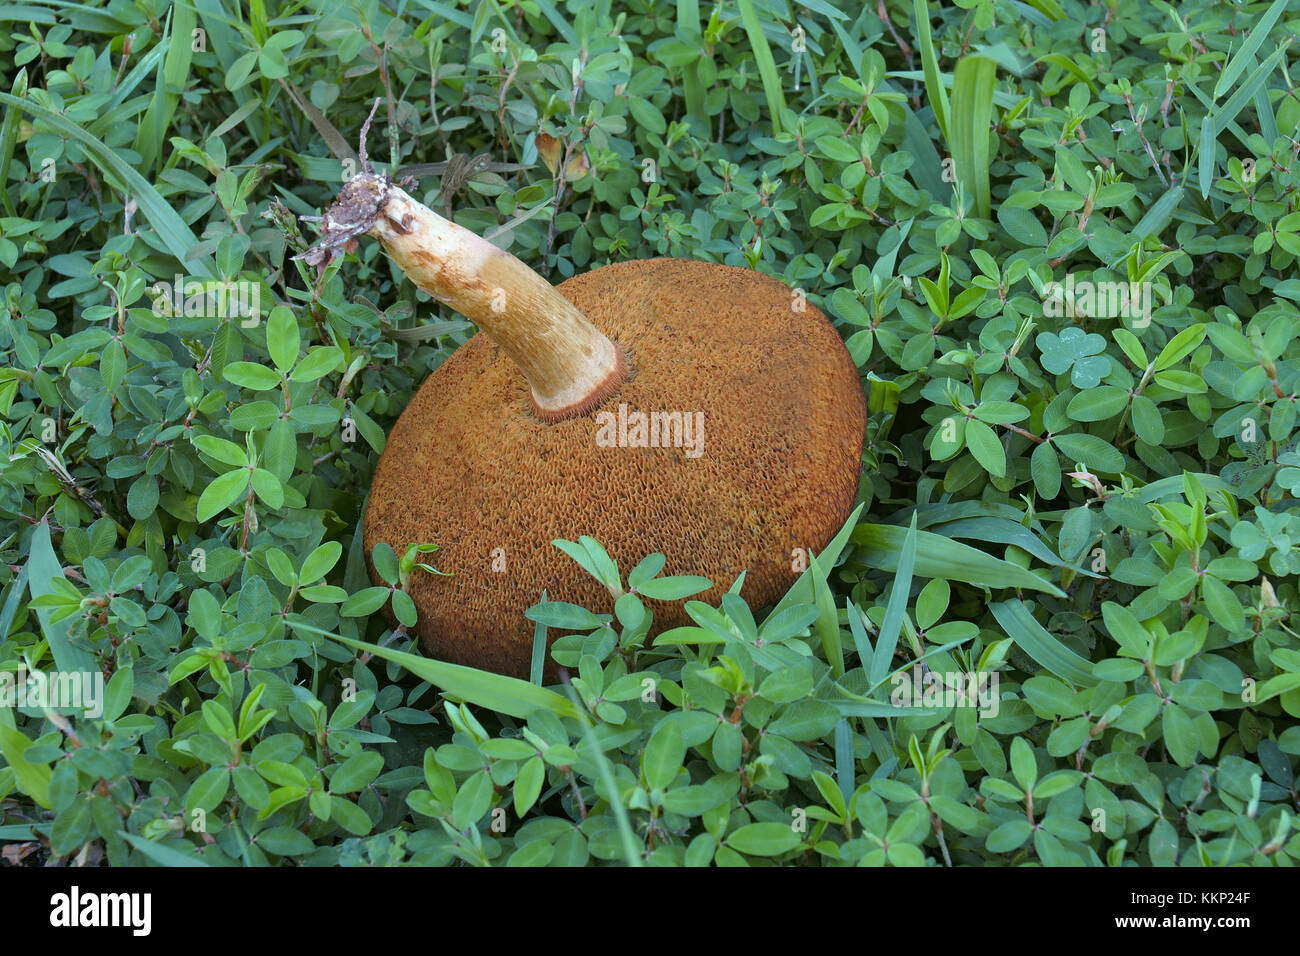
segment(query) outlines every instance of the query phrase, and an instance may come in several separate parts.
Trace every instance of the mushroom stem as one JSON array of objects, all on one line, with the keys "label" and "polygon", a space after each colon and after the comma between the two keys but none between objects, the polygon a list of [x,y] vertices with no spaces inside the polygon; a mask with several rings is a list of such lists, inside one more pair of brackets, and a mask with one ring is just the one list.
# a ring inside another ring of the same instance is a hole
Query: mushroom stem
[{"label": "mushroom stem", "polygon": [[534,412],[549,423],[586,414],[615,393],[628,375],[621,350],[554,287],[510,253],[436,213],[381,176],[364,173],[351,180],[325,218],[326,236],[323,245],[328,247],[331,229],[378,237],[388,254],[417,286],[477,324],[509,355],[530,383]]}]

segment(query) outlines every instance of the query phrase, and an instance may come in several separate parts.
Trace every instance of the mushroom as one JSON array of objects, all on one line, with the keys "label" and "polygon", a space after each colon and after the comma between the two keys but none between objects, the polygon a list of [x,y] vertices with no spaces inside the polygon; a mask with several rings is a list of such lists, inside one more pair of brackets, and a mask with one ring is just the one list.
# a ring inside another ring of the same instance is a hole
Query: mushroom
[{"label": "mushroom", "polygon": [[[796,291],[762,274],[732,266],[666,258],[606,265],[553,287],[514,256],[427,208],[382,174],[366,171],[349,181],[324,217],[324,238],[303,257],[319,265],[364,234],[373,236],[413,283],[478,325],[481,330],[430,375],[393,427],[374,474],[363,530],[366,554],[383,541],[401,555],[410,543],[437,543],[440,575],[416,575],[407,586],[420,615],[415,629],[427,651],[441,659],[516,676],[528,674],[534,630],[524,612],[543,596],[596,609],[610,598],[604,587],[552,545],[553,540],[592,536],[625,571],[651,552],[667,555],[667,573],[707,576],[714,585],[697,598],[716,602],[744,571],[743,595],[755,608],[775,602],[799,574],[801,553],[822,548],[845,522],[858,487],[865,420],[864,394],[855,365],[829,320]],[[657,631],[689,622],[681,602],[649,601]]]}]

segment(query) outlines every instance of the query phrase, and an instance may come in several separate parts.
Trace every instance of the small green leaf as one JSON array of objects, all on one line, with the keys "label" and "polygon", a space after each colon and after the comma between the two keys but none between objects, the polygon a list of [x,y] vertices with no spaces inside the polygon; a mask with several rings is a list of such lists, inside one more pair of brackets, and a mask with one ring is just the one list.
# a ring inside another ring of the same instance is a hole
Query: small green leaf
[{"label": "small green leaf", "polygon": [[343,354],[339,348],[332,346],[312,348],[294,369],[289,379],[294,382],[308,382],[315,381],[327,374],[337,371],[343,360]]},{"label": "small green leaf", "polygon": [[780,856],[795,849],[802,844],[802,836],[791,825],[773,822],[761,822],[742,826],[728,836],[726,842],[733,849],[741,853],[763,857],[771,857]]},{"label": "small green leaf", "polygon": [[154,512],[159,502],[159,490],[157,480],[153,475],[145,475],[133,482],[127,496],[127,510],[131,517],[139,521],[147,520]]},{"label": "small green leaf", "polygon": [[234,362],[225,366],[223,374],[226,379],[234,384],[254,390],[267,390],[279,387],[281,383],[281,377],[278,373],[259,364],[248,362]]},{"label": "small green leaf", "polygon": [[328,541],[317,547],[303,562],[299,579],[304,583],[313,583],[324,577],[335,566],[342,554],[342,543],[335,541]]},{"label": "small green leaf", "polygon": [[193,442],[199,451],[221,463],[234,467],[247,466],[248,460],[245,452],[241,447],[227,440],[208,435],[198,435],[193,438]]},{"label": "small green leaf", "polygon": [[299,333],[296,318],[291,310],[284,306],[275,306],[268,317],[266,325],[267,347],[273,362],[281,374],[287,373],[292,367],[298,356],[299,346]]},{"label": "small green leaf", "polygon": [[653,600],[673,601],[680,600],[708,589],[712,586],[708,578],[697,576],[678,576],[674,577],[655,578],[644,583],[637,589],[640,596]]},{"label": "small green leaf", "polygon": [[380,754],[372,751],[366,751],[349,758],[338,767],[330,778],[330,792],[334,794],[343,794],[355,792],[363,789],[376,777],[383,768],[384,760]]},{"label": "small green leaf", "polygon": [[648,787],[662,789],[667,788],[672,782],[681,768],[686,754],[686,747],[679,724],[674,722],[662,721],[651,735],[642,756],[642,773]]},{"label": "small green leaf", "polygon": [[1032,790],[1037,778],[1036,762],[1034,757],[1033,750],[1024,737],[1018,736],[1011,741],[1010,758],[1012,773],[1020,787],[1026,791]]},{"label": "small green leaf", "polygon": [[538,755],[524,762],[516,777],[513,788],[513,799],[516,815],[522,819],[535,804],[546,778],[545,762]]},{"label": "small green leaf", "polygon": [[248,468],[238,468],[214,479],[204,490],[199,499],[197,506],[197,517],[199,521],[205,521],[224,510],[245,494],[249,485],[251,474]]},{"label": "small green leaf", "polygon": [[279,509],[284,503],[284,492],[279,480],[273,473],[261,468],[255,468],[251,475],[251,482],[255,493],[261,501],[273,510]]}]

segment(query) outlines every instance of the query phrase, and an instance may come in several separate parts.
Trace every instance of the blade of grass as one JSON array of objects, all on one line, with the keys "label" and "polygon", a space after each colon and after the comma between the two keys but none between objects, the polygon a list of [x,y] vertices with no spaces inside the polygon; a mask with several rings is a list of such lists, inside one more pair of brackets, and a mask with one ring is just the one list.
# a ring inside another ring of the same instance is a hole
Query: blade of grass
[{"label": "blade of grass", "polygon": [[1099,578],[1103,576],[1083,568],[1074,569],[1041,541],[1027,528],[1013,520],[989,516],[958,519],[933,525],[934,532],[950,538],[969,538],[999,544],[1019,547],[1045,563],[1074,570],[1086,575]]},{"label": "blade of grass", "polygon": [[847,806],[856,787],[854,754],[851,728],[847,719],[842,718],[836,723],[834,743],[835,747],[836,782]]},{"label": "blade of grass", "polygon": [[[340,183],[344,181],[342,161],[329,157],[301,154],[285,148],[280,154],[293,161],[303,178],[311,181]],[[374,164],[377,170],[387,168],[379,164]]]},{"label": "blade of grass", "polygon": [[[48,643],[57,668],[64,673],[97,672],[93,657],[86,649],[72,645],[71,618],[65,618],[57,622],[51,621],[52,608],[35,608],[41,627],[41,631]],[[33,599],[54,593],[51,581],[65,577],[61,564],[52,546],[49,524],[43,522],[35,528],[32,536],[28,561],[28,586]]]},{"label": "blade of grass", "polygon": [[240,123],[256,110],[260,104],[255,100],[251,99],[232,113],[218,126],[211,132],[210,136],[220,138]]},{"label": "blade of grass", "polygon": [[554,5],[548,0],[532,0],[550,23],[554,26],[561,36],[568,44],[576,46],[580,43],[577,33],[569,22],[559,13]]},{"label": "blade of grass", "polygon": [[916,526],[916,515],[913,514],[910,526],[906,533],[898,559],[898,564],[885,614],[873,652],[869,677],[873,685],[880,683],[886,676],[893,659],[910,595],[910,590],[916,558],[919,533]]},{"label": "blade of grass", "polygon": [[[941,577],[996,589],[1011,588],[1039,590],[1061,598],[1065,594],[1052,583],[1024,568],[938,534],[918,530],[918,545],[915,569],[916,576],[927,578]],[[853,541],[864,549],[855,556],[869,565],[884,571],[896,571],[899,565],[899,555],[908,533],[907,529],[893,525],[861,524],[852,534]]]},{"label": "blade of grass", "polygon": [[[1136,501],[1148,503],[1167,498],[1181,498],[1184,490],[1184,476],[1173,476],[1152,482],[1136,490],[1133,496]],[[1206,492],[1220,491],[1235,495],[1237,491],[1232,484],[1217,475],[1205,473],[1186,473],[1197,480]]]},{"label": "blade of grass", "polygon": [[853,35],[841,25],[833,20],[831,24],[837,35],[846,54],[848,55],[853,72],[865,83],[865,77],[862,76],[861,69],[862,46],[853,39]]},{"label": "blade of grass", "polygon": [[875,772],[871,775],[871,779],[884,779],[893,773],[899,762],[889,739],[887,739],[875,720],[867,720],[862,723],[873,754],[878,758],[879,766]]},{"label": "blade of grass", "polygon": [[[128,32],[136,26],[138,22],[127,15],[116,15],[110,11],[93,9],[89,4],[72,0],[40,0],[41,6],[50,7],[60,11],[60,17],[76,31],[98,33],[110,36],[119,36]],[[20,7],[19,9],[32,9],[29,7]]]},{"label": "blade of grass", "polygon": [[294,85],[281,78],[280,83],[298,107],[307,117],[332,153],[341,161],[351,160],[355,164],[359,158],[357,153],[327,117],[299,92]]},{"label": "blade of grass", "polygon": [[1272,28],[1292,0],[1275,0],[1263,17],[1251,28],[1245,42],[1237,51],[1222,72],[1214,88],[1213,96],[1216,100],[1230,89],[1237,79],[1254,61],[1254,55],[1267,38]]},{"label": "blade of grass", "polygon": [[[355,593],[367,587],[370,583],[366,566],[363,529],[363,517],[359,517],[356,524],[345,562],[343,587],[351,593]],[[346,632],[346,636],[356,638],[360,630],[360,625],[366,623],[355,618],[340,618],[340,629]],[[361,514],[364,516],[368,503],[368,499],[362,502]]]},{"label": "blade of grass", "polygon": [[870,674],[874,653],[870,640],[865,627],[865,616],[858,607],[850,598],[846,598],[846,611],[860,666]]},{"label": "blade of grass", "polygon": [[921,663],[955,648],[973,639],[974,635],[943,644],[930,647],[922,656],[908,661],[897,667],[884,678],[870,687],[868,693],[872,693],[884,683],[892,681],[895,677],[905,674]]},{"label": "blade of grass", "polygon": [[[7,186],[8,171],[14,151],[19,120],[18,110],[7,110],[0,125],[0,200],[7,215],[12,217],[16,215]],[[22,67],[15,78],[10,95],[21,98],[26,93],[27,81],[26,67]]]},{"label": "blade of grass", "polygon": [[271,183],[273,187],[279,195],[280,200],[289,208],[300,216],[310,216],[319,214],[321,210],[308,204],[295,192],[286,189],[278,183]]},{"label": "blade of grass", "polygon": [[190,0],[201,20],[209,41],[209,47],[216,55],[224,70],[228,70],[243,52],[253,47],[252,43],[243,41],[237,36],[237,32],[242,25],[242,20],[232,17],[227,11],[223,0]]},{"label": "blade of grass", "polygon": [[462,10],[458,9],[451,5],[431,0],[415,0],[416,5],[435,14],[439,17],[465,29],[469,29],[472,25],[472,17]]},{"label": "blade of grass", "polygon": [[1034,64],[1045,62],[1056,66],[1062,69],[1079,81],[1087,85],[1094,95],[1098,92],[1092,78],[1070,58],[1058,53],[1053,53],[1040,57]]},{"label": "blade of grass", "polygon": [[[815,604],[815,592],[812,584],[813,570],[811,565],[795,582],[772,610],[773,615],[786,608],[798,604]],[[865,505],[859,504],[839,532],[818,556],[821,565],[829,571],[836,563],[845,546],[849,541],[858,518]]]},{"label": "blade of grass", "polygon": [[[919,514],[918,527],[922,530],[951,521],[972,517],[996,517],[1019,522],[1024,518],[1024,511],[1009,504],[996,505],[992,503],[973,501],[947,502],[932,504],[918,504],[915,509]],[[905,517],[913,509],[903,508],[897,513]]]},{"label": "blade of grass", "polygon": [[1061,7],[1053,0],[1027,0],[1028,5],[1046,16],[1053,21],[1059,21],[1065,17],[1065,13]]},{"label": "blade of grass", "polygon": [[[905,100],[899,103],[904,112],[904,135],[903,146],[917,159],[907,171],[918,187],[926,190],[932,197],[941,202],[949,202],[952,191],[952,184],[944,181],[942,158],[923,124]],[[883,92],[902,92],[888,81],[882,81],[880,87]]]},{"label": "blade of grass", "polygon": [[[1023,108],[1026,98],[1009,91],[999,89],[994,92],[994,104],[1004,109],[1011,109],[1019,106]],[[886,78],[916,82],[923,82],[925,77],[923,71],[896,70],[887,72]],[[953,77],[951,73],[940,73],[938,77],[939,84],[944,88],[945,92],[951,91],[953,84]],[[924,107],[920,115],[926,115]]]},{"label": "blade of grass", "polygon": [[974,196],[977,215],[983,218],[990,217],[991,196],[989,178],[990,151],[989,142],[996,72],[996,63],[985,57],[968,56],[961,59],[956,66],[954,78],[949,144],[958,178]]},{"label": "blade of grass", "polygon": [[995,44],[979,46],[973,52],[993,60],[1002,69],[1018,77],[1023,77],[1033,65],[1025,61],[1005,42],[999,42]]},{"label": "blade of grass", "polygon": [[[548,199],[539,205],[530,208],[484,234],[485,239],[503,248],[508,248],[510,235],[516,227],[543,212],[551,210],[554,200]],[[497,242],[499,238],[503,242]]]},{"label": "blade of grass", "polygon": [[[1197,154],[1199,158],[1199,181],[1203,198],[1207,198],[1211,187],[1206,184],[1212,181],[1217,158],[1213,144],[1219,132],[1214,121],[1217,111],[1214,102],[1221,92],[1218,86],[1209,100],[1193,86],[1193,90],[1207,105],[1207,116],[1202,125],[1202,131]],[[1275,114],[1269,97],[1266,83],[1257,86],[1251,99],[1260,129],[1260,133],[1270,145],[1279,137]],[[1249,147],[1247,136],[1235,122],[1229,122],[1226,128],[1230,128],[1239,139]],[[1253,56],[1241,58],[1241,70],[1253,67],[1255,62]],[[1223,91],[1230,88],[1220,82]]]},{"label": "blade of grass", "polygon": [[[222,0],[190,0],[197,11],[203,27],[207,34],[209,50],[214,51],[222,67],[222,76],[228,75],[242,51],[255,48],[251,38],[244,40],[236,34],[243,25],[241,21],[234,19],[227,14]],[[265,110],[260,110],[250,117],[250,125],[258,129],[254,136],[255,141],[264,142],[270,138],[270,130]],[[261,98],[255,95],[249,86],[245,85],[233,91],[234,100],[243,107],[251,102],[262,106]]]},{"label": "blade of grass", "polygon": [[1152,235],[1157,236],[1168,226],[1174,211],[1181,201],[1183,190],[1182,185],[1174,185],[1155,202],[1134,228],[1132,235],[1140,240]]},{"label": "blade of grass", "polygon": [[1273,71],[1284,56],[1291,43],[1291,38],[1286,38],[1268,58],[1251,72],[1247,78],[1213,115],[1216,137],[1225,127],[1256,94],[1263,89]]},{"label": "blade of grass", "polygon": [[1037,8],[1027,3],[1019,2],[1019,0],[1012,0],[1010,7],[1015,17],[1034,25],[1050,29],[1053,21]]},{"label": "blade of grass", "polygon": [[935,114],[936,122],[944,139],[948,142],[948,101],[946,92],[940,78],[938,63],[933,44],[927,0],[914,0],[913,4],[916,26],[917,45],[921,56],[928,99]]},{"label": "blade of grass", "polygon": [[140,169],[154,169],[163,152],[161,146],[164,142],[181,94],[188,85],[192,57],[193,31],[197,23],[196,11],[189,3],[184,2],[174,5],[168,16],[168,29],[163,39],[168,51],[159,67],[153,102],[137,128],[134,150],[142,156]]},{"label": "blade of grass", "polygon": [[18,607],[27,588],[28,574],[28,568],[25,563],[20,569],[17,576],[11,582],[7,598],[3,607],[0,611],[0,641],[6,640],[17,613]]},{"label": "blade of grass", "polygon": [[525,681],[468,667],[435,660],[345,637],[319,628],[293,615],[287,623],[295,630],[316,634],[398,664],[443,692],[461,700],[521,719],[538,709],[544,709],[563,717],[576,717],[577,713],[571,702],[558,694]]},{"label": "blade of grass", "polygon": [[189,856],[179,851],[158,844],[144,837],[124,831],[118,831],[119,836],[132,844],[135,848],[161,866],[172,867],[209,867],[208,863]]},{"label": "blade of grass", "polygon": [[189,259],[185,254],[198,244],[198,240],[176,211],[159,194],[155,188],[108,146],[65,117],[28,100],[0,92],[0,104],[22,110],[82,144],[93,161],[115,187],[135,200],[143,217],[151,224],[173,255],[197,278],[216,279],[215,266],[210,256],[205,254]]},{"label": "blade of grass", "polygon": [[55,14],[38,6],[20,5],[6,5],[0,8],[0,23],[15,23],[25,27],[29,24],[53,25],[58,22]]},{"label": "blade of grass", "polygon": [[[535,625],[530,665],[530,683],[542,687],[546,651],[547,647],[547,626],[538,621]],[[541,602],[545,603],[548,599],[546,590],[544,589],[541,596]]]},{"label": "blade of grass", "polygon": [[810,570],[813,574],[814,603],[819,612],[814,625],[834,677],[838,678],[844,675],[845,668],[841,638],[834,598],[827,581],[828,569],[815,555],[810,555]]},{"label": "blade of grass", "polygon": [[820,13],[833,23],[839,20],[849,20],[848,15],[844,13],[832,4],[823,0],[805,0],[801,5],[815,12]]},{"label": "blade of grass", "polygon": [[[151,76],[155,75],[158,67],[166,52],[166,47],[162,44],[157,44],[141,56],[132,68],[112,92],[111,98],[105,103],[94,120],[86,128],[96,135],[102,135],[109,127],[106,121],[109,114],[125,103],[138,86]],[[151,99],[143,93],[137,100],[148,103]],[[140,112],[145,106],[137,106],[130,115]]]},{"label": "blade of grass", "polygon": [[908,706],[898,706],[888,703],[878,702],[832,701],[832,704],[843,717],[882,718],[898,717],[902,718],[935,716],[939,713],[936,709]]},{"label": "blade of grass", "polygon": [[248,7],[248,21],[254,41],[253,45],[259,48],[264,45],[270,36],[265,0],[249,0]]},{"label": "blade of grass", "polygon": [[[702,121],[707,132],[709,124],[705,108],[705,92],[701,78],[698,61],[687,64],[683,69],[683,91],[688,116],[696,117]],[[685,43],[692,44],[698,43],[702,46],[698,0],[679,0],[677,7],[677,38]]]},{"label": "blade of grass", "polygon": [[989,608],[1005,633],[1034,660],[1056,676],[1066,680],[1076,686],[1093,687],[1100,681],[1093,675],[1091,663],[1065,646],[1037,622],[1023,602],[1016,598],[1007,601],[989,604]]},{"label": "blade of grass", "polygon": [[1279,136],[1279,131],[1276,124],[1276,119],[1266,87],[1261,87],[1255,92],[1253,103],[1261,130],[1261,134],[1271,146]]},{"label": "blade of grass", "polygon": [[780,80],[769,44],[763,33],[761,22],[751,0],[737,0],[737,6],[741,20],[748,37],[759,71],[772,123],[773,135],[779,135],[782,131],[782,115],[785,108],[785,102]]},{"label": "blade of grass", "polygon": [[613,812],[618,827],[625,860],[630,867],[642,867],[642,848],[635,836],[626,809],[618,795],[617,783],[610,761],[599,744],[592,726],[579,702],[576,694],[569,682],[565,680],[565,689],[576,718],[581,723],[584,741],[592,752],[592,759],[596,766],[605,795]]},{"label": "blade of grass", "polygon": [[[1226,124],[1225,128],[1233,134],[1243,146],[1250,150],[1250,135],[1245,132],[1237,122],[1231,121]],[[1187,83],[1187,89],[1195,95],[1205,107],[1208,115],[1214,111],[1214,103],[1208,95],[1201,91],[1194,82]],[[1185,118],[1182,125],[1186,126]]]},{"label": "blade of grass", "polygon": [[[473,21],[470,27],[470,42],[471,48],[476,48],[485,31],[489,16],[493,11],[500,12],[496,5],[489,0],[481,0],[475,11]],[[514,30],[509,31],[513,37]]]},{"label": "blade of grass", "polygon": [[[870,695],[887,682],[893,682],[895,678],[908,672],[921,663],[961,645],[973,639],[974,635],[938,646],[932,647],[922,656],[907,661],[872,682],[865,695],[852,692],[837,682],[834,687],[848,699],[855,702],[872,704],[881,703],[873,699]],[[908,707],[899,712],[922,713]]]},{"label": "blade of grass", "polygon": [[473,327],[470,323],[446,320],[440,320],[409,328],[393,328],[382,326],[379,333],[386,338],[407,343],[416,343],[429,341],[443,335],[451,334]]},{"label": "blade of grass", "polygon": [[1203,199],[1208,198],[1213,182],[1213,177],[1216,167],[1216,149],[1217,141],[1215,133],[1215,126],[1212,115],[1207,115],[1202,120],[1198,151],[1198,183]]}]

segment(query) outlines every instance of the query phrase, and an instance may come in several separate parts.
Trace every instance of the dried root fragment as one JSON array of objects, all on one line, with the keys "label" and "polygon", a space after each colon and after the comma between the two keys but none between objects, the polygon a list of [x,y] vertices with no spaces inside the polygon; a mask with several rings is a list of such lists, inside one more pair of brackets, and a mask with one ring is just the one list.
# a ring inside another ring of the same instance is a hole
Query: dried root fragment
[{"label": "dried root fragment", "polygon": [[[420,288],[477,324],[505,350],[530,382],[535,414],[547,422],[583,414],[613,394],[628,375],[622,352],[558,291],[514,256],[426,207],[387,177],[367,169],[348,182],[321,219],[322,234],[316,245],[296,258],[320,268],[355,248],[360,235],[377,237],[396,264]],[[359,155],[365,160],[364,141]]]}]

